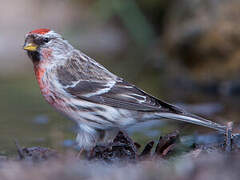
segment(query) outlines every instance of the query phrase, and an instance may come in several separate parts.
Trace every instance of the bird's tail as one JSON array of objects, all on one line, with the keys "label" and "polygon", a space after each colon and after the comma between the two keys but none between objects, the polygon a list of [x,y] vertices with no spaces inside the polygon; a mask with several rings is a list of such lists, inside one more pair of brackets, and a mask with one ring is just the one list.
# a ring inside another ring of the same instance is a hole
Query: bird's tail
[{"label": "bird's tail", "polygon": [[158,116],[162,118],[164,118],[178,120],[186,122],[203,126],[218,130],[219,131],[225,133],[226,131],[226,126],[222,125],[219,124],[203,118],[189,113],[183,112],[180,114],[173,113],[169,112],[160,112],[162,113],[158,113]]}]

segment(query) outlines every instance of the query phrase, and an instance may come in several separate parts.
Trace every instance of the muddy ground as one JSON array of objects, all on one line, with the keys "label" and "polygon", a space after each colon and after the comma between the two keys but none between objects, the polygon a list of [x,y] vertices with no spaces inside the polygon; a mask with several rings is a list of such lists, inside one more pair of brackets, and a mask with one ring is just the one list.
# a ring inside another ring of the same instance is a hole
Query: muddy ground
[{"label": "muddy ground", "polygon": [[[106,146],[97,146],[90,152],[79,153],[72,150],[64,152],[59,152],[53,149],[41,147],[32,147],[24,148],[16,141],[16,148],[17,156],[13,157],[8,157],[4,156],[0,157],[0,180],[26,180],[30,179],[39,180],[44,180],[49,179],[53,180],[78,179],[120,179],[165,179],[177,180],[188,179],[238,179],[240,174],[238,168],[240,164],[239,147],[239,135],[231,135],[231,129],[225,135],[221,134],[209,134],[203,137],[204,141],[199,145],[197,140],[190,143],[186,143],[187,141],[182,138],[178,131],[173,132],[164,136],[161,136],[157,142],[151,141],[142,147],[131,139],[125,132],[119,132],[113,143]],[[210,139],[218,138],[217,143],[208,143]],[[197,136],[195,139],[201,138]]]}]

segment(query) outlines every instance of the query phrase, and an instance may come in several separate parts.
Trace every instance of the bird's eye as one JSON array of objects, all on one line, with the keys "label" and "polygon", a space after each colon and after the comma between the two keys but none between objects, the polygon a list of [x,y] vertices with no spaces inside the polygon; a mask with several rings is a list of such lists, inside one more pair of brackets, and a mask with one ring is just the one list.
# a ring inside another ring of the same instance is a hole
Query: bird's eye
[{"label": "bird's eye", "polygon": [[43,42],[47,43],[51,40],[49,38],[45,38],[44,37]]}]

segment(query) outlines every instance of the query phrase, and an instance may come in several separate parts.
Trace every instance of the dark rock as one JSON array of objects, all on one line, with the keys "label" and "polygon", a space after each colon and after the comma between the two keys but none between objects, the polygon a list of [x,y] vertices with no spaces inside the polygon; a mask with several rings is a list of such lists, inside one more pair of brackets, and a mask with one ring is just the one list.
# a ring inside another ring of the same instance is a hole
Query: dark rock
[{"label": "dark rock", "polygon": [[136,148],[133,141],[132,141],[130,137],[126,136],[128,135],[126,134],[121,131],[120,131],[112,143],[106,146],[97,146],[90,152],[90,156],[88,158],[91,160],[103,160],[109,162],[113,162],[125,160],[126,161],[131,161],[136,160],[137,152]]},{"label": "dark rock", "polygon": [[52,149],[43,147],[39,147],[21,148],[16,142],[17,148],[17,150],[19,157],[20,160],[29,160],[27,161],[37,162],[47,160],[51,158],[55,158],[59,157],[59,156],[58,152]]},{"label": "dark rock", "polygon": [[108,162],[125,161],[129,161],[133,162],[137,160],[142,160],[150,158],[154,156],[155,157],[165,157],[169,152],[173,150],[175,142],[179,139],[179,132],[177,131],[174,132],[162,137],[160,137],[158,144],[156,148],[155,153],[152,154],[152,150],[154,143],[154,141],[149,142],[144,148],[142,152],[138,155],[137,151],[140,147],[138,144],[137,147],[130,137],[126,134],[120,131],[114,140],[114,142],[106,146],[97,146],[90,152],[89,159],[92,160],[103,160]]}]

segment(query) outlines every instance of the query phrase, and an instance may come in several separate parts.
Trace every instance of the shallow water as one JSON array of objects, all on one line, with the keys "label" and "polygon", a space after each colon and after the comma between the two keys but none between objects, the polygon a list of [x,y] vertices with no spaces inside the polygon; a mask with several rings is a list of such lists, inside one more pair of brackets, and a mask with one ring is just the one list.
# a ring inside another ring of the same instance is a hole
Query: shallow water
[{"label": "shallow water", "polygon": [[[68,136],[72,137],[71,131],[68,131],[72,125],[70,121],[65,121],[62,117],[52,110],[50,106],[41,98],[40,93],[38,87],[34,78],[24,77],[20,77],[16,78],[9,78],[0,80],[1,87],[0,102],[1,115],[0,120],[0,153],[10,153],[14,151],[15,147],[14,140],[16,139],[22,146],[43,145],[47,146],[52,144],[52,139],[56,136],[65,136],[62,138],[68,138]],[[48,120],[44,123],[40,123],[38,119],[40,118]],[[59,132],[64,132],[60,135],[56,134]]]}]

